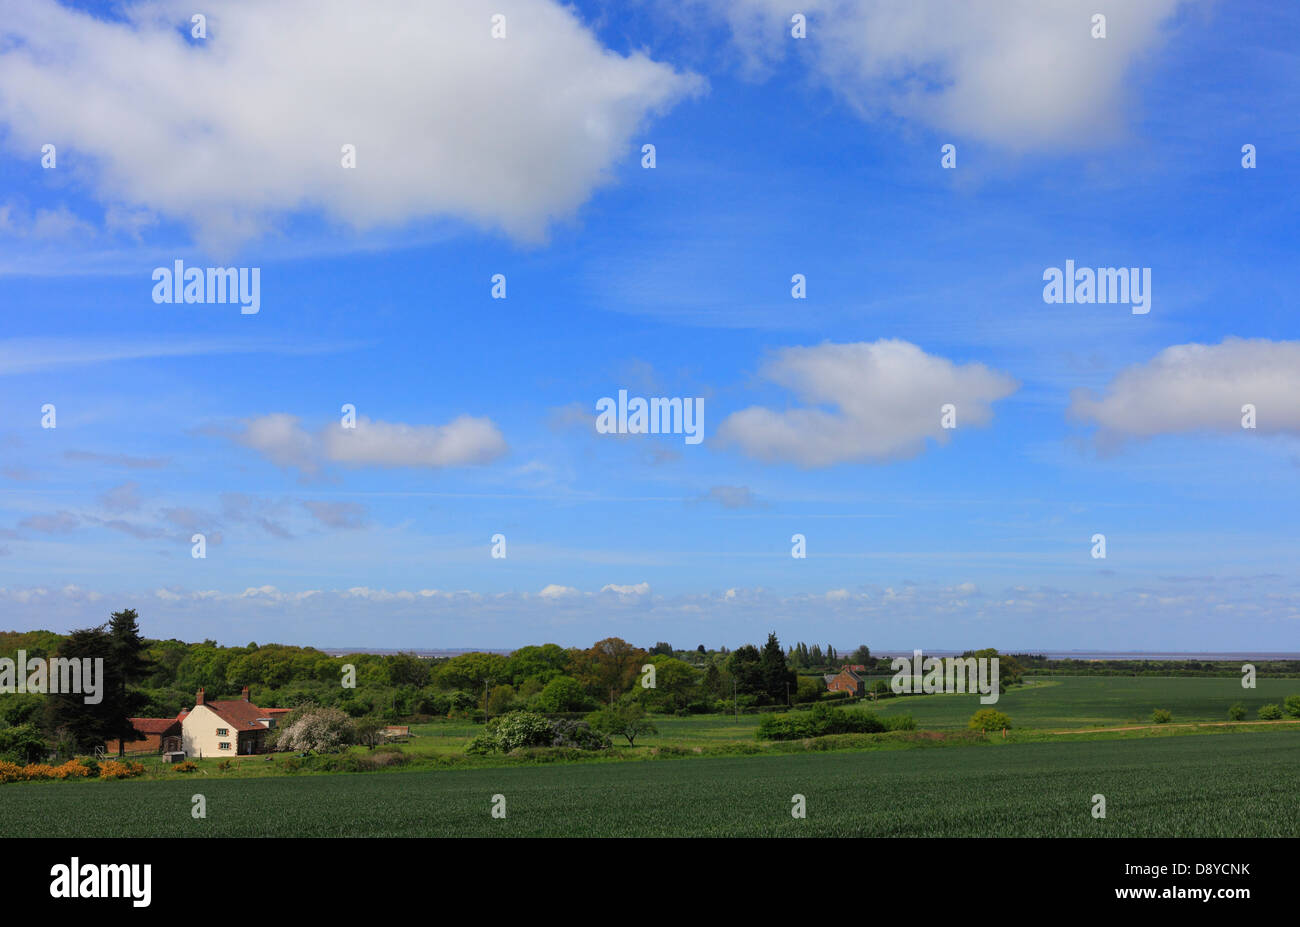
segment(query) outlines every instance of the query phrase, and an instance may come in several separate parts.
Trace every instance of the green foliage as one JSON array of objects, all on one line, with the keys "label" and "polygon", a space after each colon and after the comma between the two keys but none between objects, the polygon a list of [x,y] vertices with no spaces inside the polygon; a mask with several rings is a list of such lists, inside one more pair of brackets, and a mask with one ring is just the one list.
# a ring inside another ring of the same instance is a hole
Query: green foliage
[{"label": "green foliage", "polygon": [[1151,722],[1157,724],[1165,724],[1173,721],[1173,713],[1166,709],[1156,708],[1152,713],[1150,717]]},{"label": "green foliage", "polygon": [[826,690],[825,681],[819,677],[798,676],[794,699],[795,703],[817,702]]},{"label": "green foliage", "polygon": [[656,726],[646,718],[644,708],[635,702],[625,702],[612,707],[603,708],[589,715],[587,720],[594,730],[614,736],[624,737],[630,746],[634,746],[636,737],[646,734],[658,733]]},{"label": "green foliage", "polygon": [[1286,697],[1284,701],[1284,709],[1287,714],[1295,718],[1300,718],[1300,694],[1293,694]]},{"label": "green foliage", "polygon": [[471,753],[506,752],[520,748],[550,745],[554,735],[551,722],[542,715],[527,711],[515,711],[493,719],[488,723],[483,733],[476,738],[466,750]]},{"label": "green foliage", "polygon": [[506,658],[498,654],[475,652],[452,657],[438,666],[436,672],[437,681],[443,688],[468,690],[482,694],[486,681],[503,682],[508,678]]},{"label": "green foliage", "polygon": [[968,723],[968,728],[972,730],[980,730],[984,731],[1008,729],[1012,727],[1010,719],[1006,714],[991,708],[984,708],[975,712]]},{"label": "green foliage", "polygon": [[506,672],[511,683],[518,686],[529,680],[536,680],[545,685],[557,677],[565,675],[570,659],[569,651],[553,643],[548,643],[540,646],[526,646],[514,651],[506,661]]},{"label": "green foliage", "polygon": [[1258,711],[1258,716],[1260,720],[1279,720],[1283,719],[1284,715],[1282,707],[1274,703],[1262,705]]},{"label": "green foliage", "polygon": [[1241,721],[1247,716],[1247,708],[1242,702],[1235,702],[1228,710],[1230,720],[1235,721]]},{"label": "green foliage", "polygon": [[699,688],[700,675],[694,667],[671,656],[658,655],[650,657],[647,662],[655,667],[655,687],[645,688],[641,682],[643,675],[633,685],[633,694],[649,710],[670,713],[685,711],[696,700]]},{"label": "green foliage", "polygon": [[[810,710],[767,715],[760,720],[756,734],[759,740],[790,740],[838,734],[884,732],[887,728],[886,723],[870,711],[836,708],[828,704],[822,703],[813,706]],[[899,730],[912,723],[910,717],[891,719]]]},{"label": "green foliage", "polygon": [[570,676],[559,675],[551,679],[533,701],[533,705],[538,711],[546,713],[558,713],[584,710],[590,706],[590,700],[581,684]]},{"label": "green foliage", "polygon": [[50,751],[39,728],[33,724],[23,724],[11,727],[0,728],[0,760],[24,765],[42,761]]}]

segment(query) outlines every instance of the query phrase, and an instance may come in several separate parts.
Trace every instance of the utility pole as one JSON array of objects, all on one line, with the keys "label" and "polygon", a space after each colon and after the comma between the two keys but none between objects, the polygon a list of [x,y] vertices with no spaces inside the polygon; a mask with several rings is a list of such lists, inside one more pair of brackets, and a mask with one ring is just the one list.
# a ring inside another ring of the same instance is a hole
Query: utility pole
[{"label": "utility pole", "polygon": [[733,676],[733,702],[735,713],[735,722],[738,723],[738,705],[737,682]]},{"label": "utility pole", "polygon": [[489,690],[490,680],[485,678],[485,697],[484,701],[485,721],[485,726],[489,718]]}]

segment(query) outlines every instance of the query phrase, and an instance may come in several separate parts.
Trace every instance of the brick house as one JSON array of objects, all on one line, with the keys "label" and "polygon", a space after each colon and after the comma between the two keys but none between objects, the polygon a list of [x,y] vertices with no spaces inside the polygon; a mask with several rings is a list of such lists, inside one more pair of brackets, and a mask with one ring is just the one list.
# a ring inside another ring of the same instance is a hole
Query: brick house
[{"label": "brick house", "polygon": [[[176,718],[130,718],[131,722],[136,734],[135,738],[126,740],[123,751],[125,754],[162,753],[181,750],[182,721],[183,713]],[[119,740],[107,740],[105,746],[105,752],[109,755],[116,755],[119,750]]]},{"label": "brick house", "polygon": [[866,694],[865,666],[858,664],[844,666],[839,673],[827,678],[827,691],[840,691],[847,692],[851,696],[856,696],[860,697]]},{"label": "brick house", "polygon": [[[173,719],[141,718],[130,719],[139,739],[126,741],[125,753],[166,753],[182,751],[189,757],[247,755],[265,752],[267,731],[275,726],[291,710],[284,708],[261,708],[251,703],[249,689],[244,686],[239,700],[207,700],[203,688],[198,689],[194,708],[183,710]],[[105,753],[116,754],[119,743],[113,739],[105,744]]]}]

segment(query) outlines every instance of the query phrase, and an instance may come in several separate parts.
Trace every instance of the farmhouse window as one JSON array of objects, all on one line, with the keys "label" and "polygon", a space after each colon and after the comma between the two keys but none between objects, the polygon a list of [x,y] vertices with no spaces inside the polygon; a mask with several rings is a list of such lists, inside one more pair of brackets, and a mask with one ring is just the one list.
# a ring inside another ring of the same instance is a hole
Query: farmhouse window
[{"label": "farmhouse window", "polygon": [[224,750],[230,750],[231,746],[230,742],[221,742],[219,745],[219,749]]},{"label": "farmhouse window", "polygon": [[218,728],[216,732],[218,736],[228,736],[229,732],[229,728]]}]

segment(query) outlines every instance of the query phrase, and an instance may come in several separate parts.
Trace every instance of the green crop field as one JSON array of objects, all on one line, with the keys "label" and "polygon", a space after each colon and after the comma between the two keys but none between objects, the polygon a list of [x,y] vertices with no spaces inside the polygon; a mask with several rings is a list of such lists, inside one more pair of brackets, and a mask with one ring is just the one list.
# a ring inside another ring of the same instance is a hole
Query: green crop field
[{"label": "green crop field", "polygon": [[[1259,706],[1269,703],[1281,704],[1287,695],[1300,694],[1300,679],[1258,678],[1256,689],[1243,689],[1239,677],[1031,677],[1032,684],[1004,691],[994,708],[1010,716],[1017,728],[1062,729],[1147,724],[1154,708],[1170,709],[1175,722],[1228,721],[1228,707],[1239,701],[1247,707],[1249,719],[1254,719]],[[912,696],[882,700],[871,707],[883,716],[911,713],[919,728],[936,730],[963,728],[980,705],[978,695],[950,695]]]},{"label": "green crop field", "polygon": [[[938,749],[678,760],[254,779],[11,784],[0,793],[0,835],[123,836],[192,835],[247,836],[768,835],[807,836],[1299,836],[1300,820],[1300,732],[1290,731],[1141,739],[1009,744]],[[191,818],[191,798],[198,793],[207,797],[207,819]],[[1095,820],[1090,813],[1092,795],[1105,795],[1108,817]],[[791,818],[791,796],[806,796],[807,819]],[[490,817],[492,795],[505,795],[507,818]]]}]

